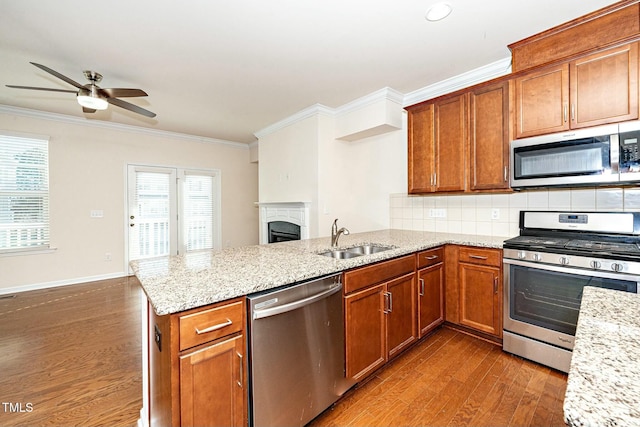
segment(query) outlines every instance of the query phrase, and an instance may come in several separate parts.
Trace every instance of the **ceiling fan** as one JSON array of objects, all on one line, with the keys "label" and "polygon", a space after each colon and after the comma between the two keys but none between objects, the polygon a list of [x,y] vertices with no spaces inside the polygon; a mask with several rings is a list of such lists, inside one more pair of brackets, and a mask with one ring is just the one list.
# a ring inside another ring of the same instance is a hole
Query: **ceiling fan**
[{"label": "ceiling fan", "polygon": [[157,115],[152,112],[128,102],[119,99],[119,97],[134,97],[147,96],[146,92],[140,89],[120,88],[101,88],[97,85],[102,79],[102,75],[96,72],[87,70],[83,72],[85,76],[90,82],[87,84],[83,85],[43,65],[32,62],[29,63],[77,88],[78,90],[69,90],[26,86],[10,85],[5,86],[12,88],[36,90],[73,93],[77,94],[77,101],[83,108],[83,113],[93,113],[97,110],[104,110],[111,104],[125,109],[151,118]]}]

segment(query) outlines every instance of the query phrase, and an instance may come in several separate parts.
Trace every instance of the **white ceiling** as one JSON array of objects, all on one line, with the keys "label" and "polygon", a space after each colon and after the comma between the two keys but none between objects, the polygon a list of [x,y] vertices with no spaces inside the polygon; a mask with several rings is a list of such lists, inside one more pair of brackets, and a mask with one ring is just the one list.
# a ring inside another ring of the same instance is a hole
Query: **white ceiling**
[{"label": "white ceiling", "polygon": [[68,85],[28,63],[32,61],[43,64],[84,85],[83,69],[91,69],[104,75],[101,87],[138,87],[149,93],[149,97],[125,99],[158,114],[153,120],[116,107],[86,117],[92,120],[101,120],[239,142],[254,142],[254,133],[316,103],[335,108],[387,86],[405,94],[510,56],[507,45],[615,2],[604,0],[447,0],[455,9],[446,20],[434,23],[424,20],[425,11],[438,0],[141,0],[114,0],[93,3],[79,0],[0,0],[0,104],[81,117],[85,116],[71,93],[40,92],[5,88],[5,84],[73,89]]}]

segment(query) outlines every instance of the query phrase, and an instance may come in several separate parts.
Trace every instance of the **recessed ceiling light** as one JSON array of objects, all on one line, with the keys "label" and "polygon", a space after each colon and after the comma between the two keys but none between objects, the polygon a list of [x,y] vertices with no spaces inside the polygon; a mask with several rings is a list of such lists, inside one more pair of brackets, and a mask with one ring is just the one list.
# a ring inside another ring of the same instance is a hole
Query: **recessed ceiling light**
[{"label": "recessed ceiling light", "polygon": [[442,3],[437,3],[430,7],[427,12],[425,18],[429,21],[438,21],[443,19],[449,15],[452,11],[452,7],[449,3],[441,2]]}]

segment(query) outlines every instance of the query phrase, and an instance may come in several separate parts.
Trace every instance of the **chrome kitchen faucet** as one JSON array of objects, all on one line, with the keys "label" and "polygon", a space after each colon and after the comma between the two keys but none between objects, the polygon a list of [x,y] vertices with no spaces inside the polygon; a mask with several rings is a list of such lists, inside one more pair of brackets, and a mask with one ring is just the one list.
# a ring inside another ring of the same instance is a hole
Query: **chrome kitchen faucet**
[{"label": "chrome kitchen faucet", "polygon": [[337,221],[338,221],[337,217],[334,221],[332,228],[331,242],[331,246],[333,247],[337,247],[338,245],[338,240],[341,234],[348,235],[349,235],[349,230],[343,227],[338,230]]}]

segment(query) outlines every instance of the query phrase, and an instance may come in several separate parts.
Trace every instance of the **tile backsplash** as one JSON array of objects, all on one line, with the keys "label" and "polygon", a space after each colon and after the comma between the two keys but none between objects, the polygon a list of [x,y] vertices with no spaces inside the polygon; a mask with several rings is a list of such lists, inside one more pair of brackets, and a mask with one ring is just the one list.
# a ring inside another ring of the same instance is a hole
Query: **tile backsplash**
[{"label": "tile backsplash", "polygon": [[603,187],[597,188],[554,189],[515,192],[511,194],[481,194],[413,196],[399,193],[390,195],[390,210],[391,228],[509,237],[519,235],[519,211],[525,210],[615,211],[640,211],[640,187]]}]

